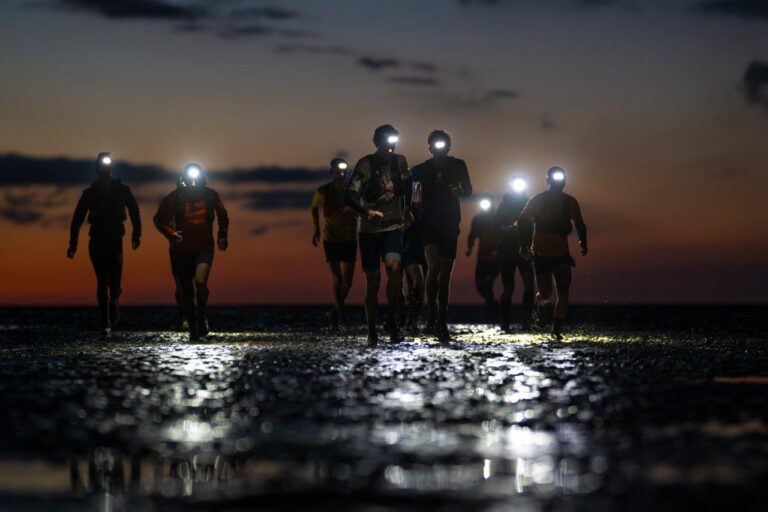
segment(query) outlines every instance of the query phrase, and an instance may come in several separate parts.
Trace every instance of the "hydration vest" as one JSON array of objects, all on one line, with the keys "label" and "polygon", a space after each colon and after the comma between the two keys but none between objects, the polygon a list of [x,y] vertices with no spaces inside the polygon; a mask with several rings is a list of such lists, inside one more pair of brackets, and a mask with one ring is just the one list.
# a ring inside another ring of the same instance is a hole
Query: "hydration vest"
[{"label": "hydration vest", "polygon": [[[177,227],[183,223],[186,213],[186,205],[188,201],[185,199],[181,190],[177,190],[175,199],[174,220]],[[215,216],[215,202],[213,190],[206,188],[203,197],[206,213],[206,223],[213,224]]]},{"label": "hydration vest", "polygon": [[[376,155],[368,155],[367,157],[371,171],[371,175],[365,184],[363,183],[362,196],[366,202],[372,203],[379,199],[383,193],[383,179],[381,176],[381,169],[378,164]],[[390,171],[390,179],[393,185],[395,195],[401,198],[405,195],[399,163],[399,159],[396,154],[391,154],[389,163]]]}]

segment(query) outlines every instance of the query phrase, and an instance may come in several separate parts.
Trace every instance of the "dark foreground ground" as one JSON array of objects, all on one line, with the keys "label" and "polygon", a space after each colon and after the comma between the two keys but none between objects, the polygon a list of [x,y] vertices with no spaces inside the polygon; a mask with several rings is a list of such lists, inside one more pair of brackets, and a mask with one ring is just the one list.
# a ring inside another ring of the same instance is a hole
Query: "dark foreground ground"
[{"label": "dark foreground ground", "polygon": [[331,338],[320,330],[320,308],[226,308],[212,311],[212,323],[222,331],[203,343],[187,344],[184,336],[168,329],[176,322],[173,309],[125,309],[123,330],[107,341],[77,329],[91,320],[92,311],[72,309],[0,309],[0,510],[251,510],[255,509],[458,510],[765,510],[768,497],[768,342],[765,307],[626,307],[574,307],[572,329],[565,342],[554,342],[541,335],[503,334],[482,322],[480,310],[456,309],[455,342],[445,346],[425,337],[366,349],[362,330]]}]

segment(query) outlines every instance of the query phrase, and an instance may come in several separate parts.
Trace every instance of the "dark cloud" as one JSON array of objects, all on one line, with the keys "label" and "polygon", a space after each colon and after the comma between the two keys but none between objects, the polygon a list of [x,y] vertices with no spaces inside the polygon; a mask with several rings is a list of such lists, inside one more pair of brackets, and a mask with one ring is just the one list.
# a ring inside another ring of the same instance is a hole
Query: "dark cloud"
[{"label": "dark cloud", "polygon": [[301,209],[309,207],[313,193],[313,190],[301,190],[297,191],[291,190],[282,190],[278,191],[254,191],[239,195],[239,198],[245,200],[245,206],[252,210],[269,210],[292,209]]},{"label": "dark cloud", "polygon": [[471,108],[479,108],[494,105],[500,102],[519,98],[519,93],[510,89],[490,89],[478,95],[459,95],[449,98],[449,104]]},{"label": "dark cloud", "polygon": [[[618,4],[622,0],[572,0],[564,3],[568,4],[569,3],[573,5],[586,7],[603,6]],[[471,6],[475,5],[482,6],[494,6],[513,3],[516,0],[458,0],[459,4],[463,6]]]},{"label": "dark cloud", "polygon": [[362,56],[356,61],[359,66],[372,71],[378,71],[390,69],[395,69],[408,68],[417,72],[432,74],[438,71],[437,65],[428,62],[420,61],[403,61],[395,58],[387,57],[382,57]]},{"label": "dark cloud", "polygon": [[218,32],[219,37],[226,39],[241,39],[246,38],[272,36],[276,31],[270,27],[262,25],[246,25],[244,26],[232,26],[224,28]]},{"label": "dark cloud", "polygon": [[12,223],[22,225],[35,223],[41,220],[43,216],[42,213],[34,210],[13,208],[0,208],[0,219],[8,221]]},{"label": "dark cloud", "polygon": [[400,61],[392,58],[380,58],[363,56],[358,59],[357,64],[362,67],[374,71],[378,71],[384,69],[395,69],[400,67],[401,65]]},{"label": "dark cloud", "polygon": [[266,7],[255,7],[235,9],[229,14],[235,18],[241,18],[246,17],[262,19],[267,19],[277,21],[283,21],[296,19],[301,17],[301,15],[298,11],[268,6]]},{"label": "dark cloud", "polygon": [[768,62],[752,61],[743,75],[742,86],[745,96],[746,101],[751,104],[763,105],[768,107]]},{"label": "dark cloud", "polygon": [[[93,161],[64,158],[38,158],[9,154],[0,156],[0,187],[38,185],[50,185],[69,186],[90,184],[95,178]],[[253,168],[212,171],[209,174],[211,181],[229,183],[259,183],[270,184],[293,183],[314,183],[327,179],[327,170],[298,167],[286,168],[274,166],[262,166]],[[174,183],[177,173],[158,166],[148,165],[139,165],[120,161],[116,164],[115,175],[130,184],[161,183]]]},{"label": "dark cloud", "polygon": [[433,77],[413,76],[396,76],[389,79],[388,81],[395,84],[402,85],[424,87],[434,87],[439,85],[439,81]]},{"label": "dark cloud", "polygon": [[345,47],[307,44],[285,44],[277,47],[275,51],[279,53],[290,54],[304,54],[319,55],[323,54],[330,55],[347,56],[354,55],[355,51]]},{"label": "dark cloud", "polygon": [[111,19],[151,19],[174,20],[193,20],[205,17],[210,14],[198,5],[185,5],[162,0],[56,0],[58,4],[68,8],[90,12]]},{"label": "dark cloud", "polygon": [[725,16],[756,20],[768,20],[768,0],[704,0],[696,2],[693,6],[694,10],[704,14]]}]

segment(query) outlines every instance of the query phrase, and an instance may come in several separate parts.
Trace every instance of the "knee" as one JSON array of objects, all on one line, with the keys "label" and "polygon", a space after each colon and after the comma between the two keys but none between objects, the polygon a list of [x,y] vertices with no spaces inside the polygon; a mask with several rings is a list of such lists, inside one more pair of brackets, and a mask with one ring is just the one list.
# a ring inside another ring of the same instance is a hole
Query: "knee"
[{"label": "knee", "polygon": [[202,291],[207,290],[207,281],[208,280],[204,279],[195,278],[194,281],[195,286],[197,289]]},{"label": "knee", "polygon": [[398,274],[402,272],[402,265],[401,261],[392,259],[386,261],[386,266],[388,273],[398,273]]},{"label": "knee", "polygon": [[381,279],[381,275],[379,271],[371,272],[366,273],[366,283],[368,291],[378,291],[380,285]]}]

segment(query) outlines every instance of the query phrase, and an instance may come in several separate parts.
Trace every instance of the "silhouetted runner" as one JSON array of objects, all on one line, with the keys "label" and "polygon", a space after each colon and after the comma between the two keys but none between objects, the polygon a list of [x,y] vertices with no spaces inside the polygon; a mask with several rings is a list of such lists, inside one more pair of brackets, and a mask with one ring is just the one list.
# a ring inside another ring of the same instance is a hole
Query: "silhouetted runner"
[{"label": "silhouetted runner", "polygon": [[[179,314],[180,322],[180,331],[188,331],[190,328],[190,322],[184,317],[182,284],[180,280],[177,276],[174,276],[175,290],[174,296]],[[182,175],[180,175],[177,180],[177,190],[183,187]],[[158,223],[158,215],[156,213],[153,219],[155,227],[160,230],[161,229]],[[173,242],[169,240],[169,243],[172,247]]]},{"label": "silhouetted runner", "polygon": [[332,181],[317,188],[313,196],[310,207],[314,226],[312,244],[317,247],[321,239],[320,220],[320,208],[322,204],[324,223],[322,234],[322,241],[326,259],[332,275],[333,285],[334,306],[328,316],[330,327],[334,330],[339,330],[339,323],[344,317],[344,309],[346,297],[351,289],[357,252],[357,215],[348,207],[344,205],[343,195],[346,184],[348,165],[345,160],[338,158],[331,161],[330,170]]},{"label": "silhouetted runner", "polygon": [[498,231],[495,222],[491,199],[484,198],[479,201],[481,212],[473,217],[469,234],[467,238],[467,248],[466,255],[471,256],[474,250],[475,242],[478,241],[478,247],[475,270],[475,287],[484,300],[486,308],[486,315],[496,321],[498,302],[495,297],[494,288],[495,281],[499,274],[499,266],[497,254],[498,238]]},{"label": "silhouetted runner", "polygon": [[214,257],[214,248],[213,227],[214,219],[218,220],[218,230],[217,243],[219,250],[225,251],[228,246],[228,214],[218,194],[207,186],[207,178],[202,168],[196,164],[188,164],[181,175],[181,186],[169,194],[162,202],[156,216],[156,225],[162,234],[171,242],[170,255],[173,275],[181,284],[183,313],[190,325],[190,340],[194,341],[208,334],[209,328],[205,310],[209,296],[208,281]]},{"label": "silhouetted runner", "polygon": [[465,161],[449,156],[452,144],[450,136],[442,130],[435,130],[428,136],[428,145],[433,157],[412,170],[414,181],[421,184],[423,232],[422,240],[424,244],[428,267],[426,282],[426,292],[429,310],[427,330],[436,334],[439,340],[448,341],[450,336],[447,324],[447,311],[452,273],[456,256],[461,216],[459,198],[471,197],[472,187]]},{"label": "silhouetted runner", "polygon": [[403,258],[407,288],[407,298],[408,308],[406,322],[406,330],[414,335],[419,332],[419,324],[424,297],[424,277],[427,270],[427,264],[423,242],[423,221],[421,217],[421,201],[420,184],[413,183],[412,208],[414,220],[410,226],[404,231]]},{"label": "silhouetted runner", "polygon": [[567,238],[575,225],[578,235],[581,255],[587,255],[587,231],[577,200],[562,191],[566,184],[566,173],[561,167],[552,167],[547,174],[548,190],[531,198],[521,214],[517,224],[521,249],[520,256],[527,259],[532,257],[538,290],[539,321],[543,325],[547,324],[552,317],[553,310],[551,303],[553,288],[553,281],[557,292],[557,301],[555,306],[552,333],[558,339],[562,339],[562,327],[567,308],[571,281],[571,268],[576,263],[570,254]]},{"label": "silhouetted runner", "polygon": [[365,307],[368,329],[368,343],[374,346],[378,340],[376,328],[378,301],[377,295],[380,287],[381,278],[380,265],[383,260],[387,273],[388,317],[386,327],[390,334],[390,341],[397,342],[403,339],[396,316],[398,305],[402,292],[402,271],[403,229],[408,227],[413,219],[411,212],[412,180],[405,157],[394,152],[399,139],[398,132],[390,125],[382,125],[375,130],[373,138],[377,151],[359,160],[344,195],[345,204],[360,214],[359,231],[359,244],[363,269],[366,275]]},{"label": "silhouetted runner", "polygon": [[[505,332],[510,332],[510,320],[511,301],[515,287],[515,273],[519,272],[523,285],[523,290],[521,328],[526,331],[530,328],[534,295],[534,278],[531,263],[520,255],[520,244],[515,223],[520,216],[528,201],[525,192],[528,183],[521,177],[514,177],[510,183],[510,192],[505,194],[496,211],[495,220],[499,235],[497,251],[503,289],[500,299],[500,327]],[[528,222],[526,219],[519,222]]]},{"label": "silhouetted runner", "polygon": [[97,279],[97,295],[101,324],[104,333],[109,334],[119,321],[119,299],[122,291],[121,286],[123,263],[123,254],[122,239],[125,233],[124,223],[127,212],[132,224],[132,246],[135,251],[140,246],[141,232],[141,221],[138,205],[129,187],[112,177],[114,161],[109,153],[103,152],[98,155],[95,164],[97,179],[90,187],[84,190],[75,210],[71,223],[69,248],[66,255],[72,260],[77,252],[80,228],[87,217],[90,228],[89,254]]}]

